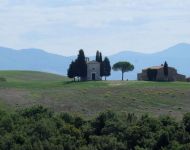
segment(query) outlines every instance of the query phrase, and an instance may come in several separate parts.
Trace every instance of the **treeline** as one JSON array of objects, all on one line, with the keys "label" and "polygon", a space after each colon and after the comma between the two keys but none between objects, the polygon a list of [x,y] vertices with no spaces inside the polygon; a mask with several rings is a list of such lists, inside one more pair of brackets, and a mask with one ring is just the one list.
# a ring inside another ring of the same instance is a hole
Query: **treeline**
[{"label": "treeline", "polygon": [[145,115],[137,117],[133,114],[120,113],[119,114],[109,111],[104,112],[100,114],[95,118],[90,120],[85,120],[78,116],[74,116],[67,113],[55,113],[47,109],[40,106],[33,106],[35,107],[28,108],[11,113],[0,111],[0,149],[3,150],[161,150],[186,150],[190,149],[190,113],[184,115],[183,120],[179,122],[175,121],[173,118],[166,116],[155,118]]},{"label": "treeline", "polygon": [[[75,81],[75,78],[81,79],[81,80],[85,78],[86,78],[87,74],[87,64],[88,58],[86,58],[83,50],[81,50],[83,49],[79,50],[79,53],[76,60],[71,62],[70,66],[69,66],[67,74],[69,78],[73,78]],[[110,62],[108,58],[109,57],[105,57],[103,61],[102,57],[102,53],[98,51],[97,50],[96,57],[96,61],[100,63],[100,75],[101,77],[105,77],[105,79],[106,81],[106,77],[110,76],[111,74],[111,67]]]}]

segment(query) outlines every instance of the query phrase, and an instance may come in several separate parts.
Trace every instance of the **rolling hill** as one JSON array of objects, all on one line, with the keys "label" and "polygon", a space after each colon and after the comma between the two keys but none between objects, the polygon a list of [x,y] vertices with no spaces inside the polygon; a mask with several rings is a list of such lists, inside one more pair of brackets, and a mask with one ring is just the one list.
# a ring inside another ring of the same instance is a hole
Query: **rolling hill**
[{"label": "rolling hill", "polygon": [[67,77],[62,76],[60,75],[49,73],[42,72],[36,71],[15,71],[17,70],[13,71],[14,70],[10,71],[0,71],[0,77],[5,78],[9,82],[15,81],[16,82],[30,82],[37,81],[35,82],[49,81],[53,81],[68,80]]},{"label": "rolling hill", "polygon": [[190,111],[190,103],[189,99],[190,95],[190,84],[186,82],[174,82],[170,83],[164,82],[153,82],[125,81],[126,82],[118,81],[107,81],[85,82],[70,82],[67,78],[57,75],[39,72],[17,71],[0,71],[0,77],[4,77],[8,80],[5,82],[0,82],[0,108],[9,110],[13,110],[17,108],[23,108],[34,105],[40,105],[48,107],[57,112],[69,112],[83,115],[86,117],[92,117],[105,110],[108,109],[120,112],[129,112],[139,114],[147,113],[154,116],[168,114],[180,118],[185,113]]},{"label": "rolling hill", "polygon": [[[66,75],[68,66],[74,57],[68,57],[52,54],[40,49],[29,49],[17,50],[1,47],[0,48],[0,70],[33,70],[38,71],[49,72],[59,74]],[[146,67],[155,65],[159,65],[167,61],[169,65],[177,68],[178,72],[187,76],[190,76],[190,60],[189,62],[190,56],[190,44],[181,43],[161,51],[157,53],[150,54],[146,54],[129,51],[125,51],[109,56],[110,60],[112,64],[118,61],[125,61],[125,60],[129,61],[135,65],[135,70],[128,74],[126,78],[135,80],[139,71],[140,73],[142,69]],[[108,79],[120,79],[120,72],[112,72],[112,76]]]}]

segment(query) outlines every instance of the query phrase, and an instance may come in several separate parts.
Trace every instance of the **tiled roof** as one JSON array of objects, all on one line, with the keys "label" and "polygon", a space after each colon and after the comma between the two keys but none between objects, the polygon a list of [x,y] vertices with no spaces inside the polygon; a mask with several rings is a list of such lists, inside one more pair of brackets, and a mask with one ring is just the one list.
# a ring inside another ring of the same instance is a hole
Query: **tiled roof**
[{"label": "tiled roof", "polygon": [[143,70],[152,69],[156,69],[157,70],[163,68],[163,66],[151,66],[153,67],[149,67]]},{"label": "tiled roof", "polygon": [[[149,67],[142,70],[153,69],[158,70],[164,68],[164,66],[151,66],[153,67]],[[173,67],[167,67],[171,69],[176,69]]]}]

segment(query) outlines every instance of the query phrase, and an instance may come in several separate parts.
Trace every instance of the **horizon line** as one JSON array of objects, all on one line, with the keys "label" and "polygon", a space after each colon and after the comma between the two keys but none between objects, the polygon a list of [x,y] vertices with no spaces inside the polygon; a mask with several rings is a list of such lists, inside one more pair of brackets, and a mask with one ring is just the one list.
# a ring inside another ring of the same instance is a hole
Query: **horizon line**
[{"label": "horizon line", "polygon": [[[165,49],[154,52],[141,52],[137,50],[122,50],[119,52],[107,55],[105,56],[112,56],[122,53],[130,52],[132,53],[136,53],[148,55],[159,53],[167,50],[173,47],[175,47],[179,45],[189,45],[190,47],[190,43],[185,42],[182,42],[169,46],[166,48]],[[0,49],[2,49],[2,48],[11,50],[16,51],[34,50],[43,51],[43,52],[55,55],[57,55],[65,57],[73,57],[77,56],[77,53],[76,54],[76,55],[65,55],[58,53],[51,52],[42,48],[33,48],[35,47],[31,48],[33,47],[29,48],[25,48],[17,49],[9,47],[4,46],[0,46]],[[80,48],[75,52],[78,52],[80,49],[83,49],[85,53],[85,49],[81,48]],[[87,57],[93,57],[96,55],[90,55]]]}]

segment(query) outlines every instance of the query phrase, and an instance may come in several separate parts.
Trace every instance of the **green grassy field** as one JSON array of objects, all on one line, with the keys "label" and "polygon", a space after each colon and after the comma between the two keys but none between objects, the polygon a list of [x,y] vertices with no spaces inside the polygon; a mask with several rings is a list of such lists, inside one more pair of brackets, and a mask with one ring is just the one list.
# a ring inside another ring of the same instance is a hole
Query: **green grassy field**
[{"label": "green grassy field", "polygon": [[190,83],[182,82],[173,82],[169,83],[165,82],[156,82],[120,81],[108,81],[86,82],[75,83],[62,76],[47,73],[27,71],[0,71],[0,77],[4,77],[8,80],[5,82],[0,82],[0,107],[11,110],[19,107],[25,107],[38,104],[46,106],[58,112],[63,111],[75,113],[78,113],[87,117],[91,117],[104,110],[109,109],[116,111],[131,112],[138,114],[146,113],[157,116],[157,115],[168,114],[180,118],[185,113],[190,111]]}]

